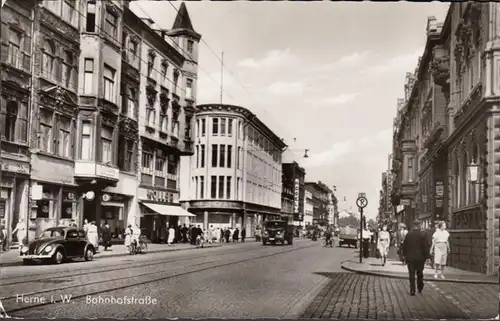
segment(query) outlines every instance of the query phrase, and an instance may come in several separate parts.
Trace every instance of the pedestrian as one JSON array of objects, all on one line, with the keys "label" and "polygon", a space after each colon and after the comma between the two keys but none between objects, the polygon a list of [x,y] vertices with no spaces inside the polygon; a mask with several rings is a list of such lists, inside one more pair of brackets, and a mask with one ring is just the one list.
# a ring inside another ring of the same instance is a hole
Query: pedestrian
[{"label": "pedestrian", "polygon": [[387,231],[387,227],[385,224],[382,228],[382,231],[378,232],[378,238],[377,242],[378,250],[379,250],[382,262],[382,266],[385,266],[390,244],[390,235]]},{"label": "pedestrian", "polygon": [[160,233],[160,244],[163,244],[167,242],[168,235],[168,231],[167,229],[168,227],[168,223],[165,227],[165,225],[162,225]]},{"label": "pedestrian", "polygon": [[89,241],[94,247],[96,251],[97,252],[99,245],[99,238],[98,229],[95,223],[95,221],[92,221],[89,225],[87,235],[87,237]]},{"label": "pedestrian", "polygon": [[7,231],[5,228],[5,223],[3,219],[0,223],[0,247],[1,245],[0,251],[6,251]]},{"label": "pedestrian", "polygon": [[109,225],[106,223],[103,228],[102,231],[102,239],[104,250],[105,251],[107,251],[108,247],[112,246],[111,245],[110,239],[111,241],[111,231]]},{"label": "pedestrian", "polygon": [[228,243],[229,243],[229,241],[231,234],[231,230],[230,232],[229,228],[225,228],[227,229],[224,231],[225,242]]},{"label": "pedestrian", "polygon": [[85,218],[84,222],[83,229],[84,230],[87,235],[88,233],[89,223],[87,218],[86,220]]},{"label": "pedestrian", "polygon": [[220,228],[220,240],[222,244],[225,240],[225,230],[224,228]]},{"label": "pedestrian", "polygon": [[233,242],[238,242],[239,240],[239,229],[236,227],[233,233]]},{"label": "pedestrian", "polygon": [[213,242],[213,237],[214,229],[213,225],[210,225],[210,227],[207,231],[207,243],[210,244]]},{"label": "pedestrian", "polygon": [[175,237],[175,229],[171,226],[168,231],[168,238],[167,242],[168,246],[171,246],[173,244]]},{"label": "pedestrian", "polygon": [[369,258],[369,247],[370,241],[372,234],[365,226],[363,230],[362,248],[361,246],[360,250],[362,251],[364,259],[365,258]]},{"label": "pedestrian", "polygon": [[125,237],[124,244],[127,249],[130,247],[132,240],[133,233],[132,226],[130,223],[125,231]]},{"label": "pedestrian", "polygon": [[397,238],[397,249],[398,247],[397,253],[399,256],[399,258],[403,265],[406,264],[403,253],[403,245],[405,238],[408,233],[408,231],[405,224],[403,222],[400,226],[400,230],[398,231]]},{"label": "pedestrian", "polygon": [[412,231],[407,234],[404,241],[402,251],[405,258],[409,273],[410,291],[410,295],[415,296],[415,274],[417,279],[417,289],[420,294],[423,290],[424,286],[423,276],[423,272],[426,260],[429,256],[429,245],[425,234],[421,230],[421,224],[417,219],[413,224]]},{"label": "pedestrian", "polygon": [[439,222],[439,229],[433,234],[433,238],[431,250],[431,254],[434,255],[434,262],[435,272],[434,277],[436,280],[439,276],[441,279],[445,279],[443,272],[447,261],[447,257],[450,251],[449,240],[450,235],[446,228],[446,222]]},{"label": "pedestrian", "polygon": [[244,226],[241,231],[241,241],[244,242],[245,242],[246,234],[246,229]]},{"label": "pedestrian", "polygon": [[[20,218],[15,228],[12,232],[12,235],[16,235],[19,245],[26,245],[26,235],[27,237],[26,229],[26,225],[24,222],[23,218]],[[22,247],[23,246],[18,247],[21,249]]]}]

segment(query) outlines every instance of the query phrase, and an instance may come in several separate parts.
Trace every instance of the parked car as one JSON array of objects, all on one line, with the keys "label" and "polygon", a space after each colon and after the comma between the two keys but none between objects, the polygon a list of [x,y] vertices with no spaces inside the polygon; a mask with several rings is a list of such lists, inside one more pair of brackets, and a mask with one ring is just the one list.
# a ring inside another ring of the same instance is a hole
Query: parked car
[{"label": "parked car", "polygon": [[45,230],[41,233],[37,239],[25,246],[21,247],[21,257],[23,260],[23,264],[28,265],[35,262],[48,261],[56,264],[60,264],[64,261],[77,258],[82,258],[88,261],[92,260],[96,251],[93,245],[88,241],[84,230],[71,227],[53,227]]}]

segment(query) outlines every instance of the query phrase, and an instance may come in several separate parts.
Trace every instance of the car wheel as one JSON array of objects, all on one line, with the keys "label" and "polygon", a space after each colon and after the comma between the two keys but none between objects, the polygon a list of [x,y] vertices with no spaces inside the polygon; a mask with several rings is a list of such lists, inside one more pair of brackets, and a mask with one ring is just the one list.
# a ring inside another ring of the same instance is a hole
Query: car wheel
[{"label": "car wheel", "polygon": [[93,259],[94,253],[93,249],[89,248],[87,248],[84,258],[87,261],[92,261]]},{"label": "car wheel", "polygon": [[53,262],[56,264],[60,264],[62,263],[64,259],[64,255],[61,250],[57,250],[53,257]]}]

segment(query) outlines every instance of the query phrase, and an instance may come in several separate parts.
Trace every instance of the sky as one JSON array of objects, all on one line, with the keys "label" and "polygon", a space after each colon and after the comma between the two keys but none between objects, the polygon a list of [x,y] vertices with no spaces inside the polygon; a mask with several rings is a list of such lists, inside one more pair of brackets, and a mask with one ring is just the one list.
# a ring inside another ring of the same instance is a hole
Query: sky
[{"label": "sky", "polygon": [[[226,2],[190,1],[186,3],[195,30],[202,35],[203,40],[199,45],[199,69],[197,91],[197,104],[220,102],[221,85],[221,56],[224,51],[223,102],[243,106],[254,112],[270,128],[290,145],[285,160],[293,159],[306,169],[306,181],[322,181],[331,187],[335,185],[340,211],[350,206],[356,211],[355,201],[359,192],[365,192],[369,202],[363,213],[370,219],[377,216],[382,174],[387,168],[392,146],[392,124],[397,108],[397,99],[404,96],[404,80],[406,72],[413,72],[424,49],[426,38],[427,17],[435,16],[439,22],[444,21],[449,4],[436,2],[431,3],[317,2],[260,2],[230,1]],[[140,17],[149,17],[155,21],[154,28],[171,29],[180,2],[156,1],[135,1],[130,8]],[[302,157],[308,148],[308,158]]]}]

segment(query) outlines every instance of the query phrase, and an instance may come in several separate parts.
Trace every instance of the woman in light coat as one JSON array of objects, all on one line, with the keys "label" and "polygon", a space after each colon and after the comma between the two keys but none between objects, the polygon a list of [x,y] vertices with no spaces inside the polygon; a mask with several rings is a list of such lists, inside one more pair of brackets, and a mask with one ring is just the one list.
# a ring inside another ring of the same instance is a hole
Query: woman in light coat
[{"label": "woman in light coat", "polygon": [[175,228],[174,230],[173,226],[170,226],[169,230],[168,231],[168,238],[167,242],[169,246],[173,244],[175,237]]},{"label": "woman in light coat", "polygon": [[439,276],[441,279],[445,279],[443,272],[447,261],[447,257],[450,251],[449,240],[450,235],[448,231],[446,231],[446,222],[440,222],[438,230],[434,232],[432,240],[431,255],[434,255],[434,262],[435,272],[434,277],[436,280]]},{"label": "woman in light coat", "polygon": [[[25,239],[27,235],[26,228],[26,224],[23,219],[24,218],[20,218],[15,228],[12,232],[12,236],[13,235],[15,234],[20,245],[22,245],[25,243]],[[22,248],[22,246],[19,247]]]},{"label": "woman in light coat", "polygon": [[95,223],[95,221],[92,221],[88,227],[87,236],[88,240],[94,247],[96,251],[97,252],[99,245],[98,243],[99,241],[98,229]]},{"label": "woman in light coat", "polygon": [[380,252],[383,267],[384,265],[385,267],[386,260],[388,253],[390,242],[390,235],[388,231],[387,232],[387,227],[385,224],[382,228],[382,229],[383,230],[378,233],[378,241],[377,243],[379,252]]}]

